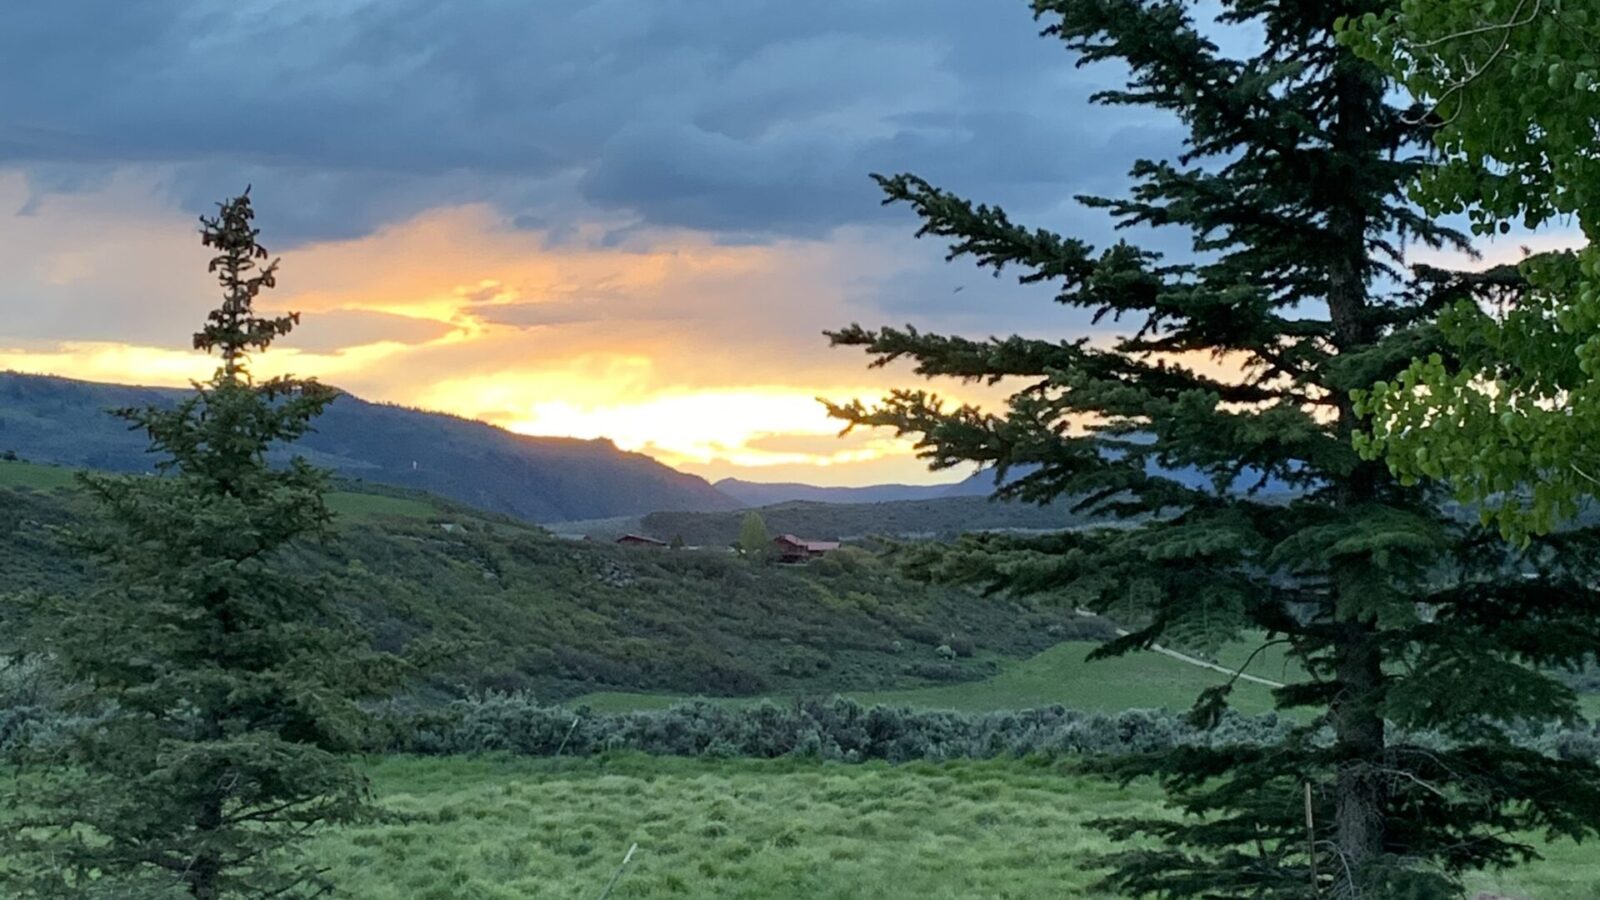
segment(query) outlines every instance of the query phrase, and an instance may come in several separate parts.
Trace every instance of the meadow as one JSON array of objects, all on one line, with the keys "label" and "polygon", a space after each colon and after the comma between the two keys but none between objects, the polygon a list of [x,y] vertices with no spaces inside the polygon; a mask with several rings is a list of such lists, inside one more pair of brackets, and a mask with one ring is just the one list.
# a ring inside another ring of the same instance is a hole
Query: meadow
[{"label": "meadow", "polygon": [[[1227,676],[1154,653],[1142,653],[1091,662],[1085,658],[1098,645],[1090,642],[1068,640],[1021,661],[995,660],[1000,671],[992,677],[960,683],[894,690],[838,692],[867,706],[886,706],[978,712],[1027,709],[1058,705],[1090,712],[1113,713],[1129,709],[1165,709],[1179,711],[1190,709],[1202,689],[1226,680]],[[739,698],[694,698],[679,694],[604,691],[592,692],[566,702],[570,707],[587,706],[600,713],[667,708],[686,699],[707,699],[717,703],[742,704],[788,699],[785,695]],[[1224,647],[1214,657],[1219,664],[1270,680],[1287,681],[1302,677],[1299,668],[1285,658],[1280,648],[1269,648],[1244,665],[1256,644],[1241,641]],[[1269,686],[1242,680],[1235,683],[1229,705],[1244,714],[1258,714],[1274,709]],[[1589,692],[1578,697],[1586,717],[1600,720],[1600,694]]]},{"label": "meadow", "polygon": [[[393,820],[319,833],[309,850],[354,900],[598,898],[632,844],[640,845],[611,897],[814,898],[1097,898],[1092,856],[1114,849],[1093,822],[1101,817],[1160,813],[1161,796],[1153,784],[1116,785],[1071,774],[1064,763],[1012,759],[902,764],[664,757],[623,754],[578,759],[390,756],[363,761],[382,806],[401,815]],[[459,510],[396,493],[340,491],[329,498],[354,550],[342,573],[374,596],[414,596],[413,605],[475,597],[473,621],[494,621],[524,646],[552,646],[549,635],[508,628],[521,614],[550,621],[554,598],[584,598],[573,632],[597,633],[596,617],[615,607],[633,615],[659,607],[663,622],[677,622],[679,610],[714,608],[736,641],[726,643],[732,659],[810,658],[778,635],[801,634],[829,648],[902,641],[907,648],[875,669],[841,651],[834,670],[803,675],[774,668],[765,691],[727,703],[830,693],[842,681],[867,682],[931,651],[949,630],[978,636],[976,654],[958,664],[987,678],[837,691],[864,703],[977,712],[1058,705],[1108,714],[1131,708],[1186,709],[1200,690],[1226,676],[1154,653],[1087,663],[1094,642],[1073,639],[1032,651],[1024,637],[1043,638],[1044,624],[992,632],[980,605],[902,585],[876,569],[775,571],[720,557],[637,553],[551,541],[524,529],[485,528]],[[1473,878],[1471,888],[1532,900],[1600,900],[1600,851],[1555,843],[1539,864]],[[67,521],[56,490],[73,486],[71,469],[0,463],[0,487],[27,489],[26,516]],[[593,692],[566,702],[605,711],[664,707],[692,693],[669,693],[672,680],[646,667],[659,692]],[[647,646],[683,647],[681,634],[661,624],[638,634],[617,650],[618,658],[638,662]],[[1248,672],[1275,681],[1298,675],[1274,647],[1255,658]],[[1262,712],[1271,706],[1267,687],[1241,681],[1232,700],[1240,712]],[[1213,654],[1222,665],[1241,665],[1257,644],[1241,641]],[[784,625],[765,644],[749,640],[750,621]],[[500,598],[506,584],[538,584],[539,592]],[[45,560],[24,540],[17,559]],[[439,520],[468,523],[464,530],[440,531]],[[871,583],[871,599],[851,594]]]},{"label": "meadow", "polygon": [[[310,851],[341,882],[344,895],[359,900],[509,900],[598,897],[633,843],[639,847],[611,896],[618,898],[966,898],[1109,897],[1094,891],[1090,857],[1113,848],[1092,822],[1099,817],[1156,813],[1162,808],[1155,786],[1139,782],[1126,788],[1067,773],[1062,764],[1031,761],[840,765],[801,760],[703,760],[622,755],[578,760],[387,757],[366,766],[383,805],[407,820],[325,832]],[[1600,899],[1600,856],[1593,848],[1559,844],[1546,848],[1547,860],[1518,870],[1474,878],[1470,887],[1538,900]]]},{"label": "meadow", "polygon": [[[327,505],[337,521],[357,522],[384,517],[423,519],[439,516],[445,512],[445,506],[423,495],[407,496],[397,491],[333,491],[327,495]],[[0,488],[22,488],[39,491],[77,488],[77,469],[12,461],[0,462]]]},{"label": "meadow", "polygon": [[[1116,712],[1128,709],[1189,709],[1203,688],[1227,680],[1225,675],[1153,653],[1139,653],[1118,658],[1089,662],[1086,656],[1099,645],[1085,641],[1066,641],[1020,661],[995,660],[1000,671],[990,678],[953,684],[894,690],[839,692],[864,704],[978,712],[1025,709],[1057,705],[1093,712]],[[685,698],[675,695],[626,692],[594,692],[572,700],[569,705],[586,705],[603,712],[664,708]],[[1242,680],[1234,685],[1233,706],[1246,714],[1264,713],[1273,707],[1268,687]],[[1274,647],[1254,658],[1246,672],[1279,682],[1298,673],[1287,666],[1281,653]],[[1254,645],[1242,642],[1223,648],[1216,656],[1223,665],[1242,666]],[[742,698],[720,702],[753,703],[762,698]]]}]

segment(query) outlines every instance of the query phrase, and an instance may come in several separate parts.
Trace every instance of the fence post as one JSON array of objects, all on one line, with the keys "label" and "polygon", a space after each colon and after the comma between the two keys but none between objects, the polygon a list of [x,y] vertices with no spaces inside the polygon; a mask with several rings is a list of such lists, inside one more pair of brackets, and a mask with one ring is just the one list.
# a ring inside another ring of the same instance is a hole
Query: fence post
[{"label": "fence post", "polygon": [[1317,896],[1319,892],[1319,879],[1317,867],[1313,811],[1312,787],[1309,780],[1304,783],[1304,805],[1308,847],[1308,861],[1312,890],[1312,896]]},{"label": "fence post", "polygon": [[621,864],[612,877],[597,900],[606,900],[619,880],[638,847],[638,843],[633,843],[624,858]]}]

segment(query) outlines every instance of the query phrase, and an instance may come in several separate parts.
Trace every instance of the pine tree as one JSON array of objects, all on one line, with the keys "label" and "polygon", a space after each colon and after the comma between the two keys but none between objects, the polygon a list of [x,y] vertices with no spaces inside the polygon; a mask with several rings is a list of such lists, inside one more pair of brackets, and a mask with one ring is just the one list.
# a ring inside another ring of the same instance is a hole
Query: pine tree
[{"label": "pine tree", "polygon": [[[1107,822],[1116,837],[1156,837],[1155,846],[1108,857],[1107,891],[1165,897],[1457,897],[1460,872],[1515,863],[1535,853],[1520,834],[1593,835],[1600,822],[1600,770],[1520,749],[1510,739],[1515,723],[1576,717],[1575,695],[1545,672],[1580,661],[1600,643],[1594,534],[1572,531],[1537,541],[1520,557],[1474,524],[1450,515],[1428,486],[1407,486],[1356,453],[1351,436],[1364,424],[1350,393],[1396,375],[1417,355],[1448,351],[1433,320],[1449,304],[1519,287],[1515,271],[1470,276],[1402,267],[1405,244],[1463,248],[1468,239],[1418,214],[1403,192],[1427,165],[1421,116],[1389,104],[1390,82],[1335,39],[1340,19],[1382,9],[1378,1],[1223,0],[1221,17],[1203,30],[1178,0],[1034,0],[1034,11],[1083,63],[1121,62],[1128,83],[1095,99],[1171,111],[1187,128],[1186,150],[1176,161],[1134,161],[1129,199],[1079,198],[1124,223],[1191,231],[1193,262],[1172,262],[1124,240],[1107,248],[1013,223],[1003,210],[964,199],[908,174],[877,178],[889,203],[909,205],[923,221],[919,234],[948,240],[951,257],[1060,286],[1057,302],[1130,324],[1113,342],[974,339],[854,326],[830,334],[834,344],[863,348],[878,366],[906,357],[921,376],[1021,384],[999,411],[951,405],[927,390],[898,390],[875,406],[841,403],[831,411],[852,424],[909,433],[936,469],[977,462],[1017,475],[996,492],[1020,501],[1067,503],[1128,518],[1125,529],[1035,537],[987,535],[917,554],[919,571],[1112,613],[1135,628],[1096,655],[1132,653],[1159,641],[1203,646],[1245,633],[1284,643],[1306,677],[1274,693],[1280,708],[1305,708],[1307,721],[1282,747],[1193,749],[1096,765],[1119,777],[1156,776],[1186,818]],[[1214,722],[1226,703],[1226,686],[1202,693],[1194,714]],[[1233,29],[1256,53],[1231,58],[1207,36]],[[1207,474],[1208,489],[1173,475],[1184,468]],[[1273,482],[1294,489],[1289,499],[1260,490]]]},{"label": "pine tree", "polygon": [[84,475],[80,479],[98,509],[97,524],[71,536],[105,573],[104,588],[85,596],[54,599],[31,612],[36,648],[50,654],[62,677],[85,688],[80,703],[99,720],[74,738],[44,788],[20,798],[29,830],[15,829],[0,840],[0,894],[28,897],[117,897],[271,898],[320,896],[331,888],[324,875],[297,852],[310,828],[359,819],[368,813],[367,785],[339,754],[355,745],[363,721],[354,703],[361,694],[392,682],[396,660],[367,651],[368,642],[336,614],[319,584],[284,564],[295,542],[327,534],[326,475],[297,458],[282,469],[267,465],[267,451],[303,435],[336,392],[311,380],[252,380],[249,358],[295,327],[297,316],[260,317],[253,306],[260,292],[275,285],[277,264],[258,243],[248,191],[200,222],[224,298],[193,340],[196,348],[221,354],[216,374],[173,408],[124,409],[116,413],[149,435],[151,451],[162,455],[159,477]]}]

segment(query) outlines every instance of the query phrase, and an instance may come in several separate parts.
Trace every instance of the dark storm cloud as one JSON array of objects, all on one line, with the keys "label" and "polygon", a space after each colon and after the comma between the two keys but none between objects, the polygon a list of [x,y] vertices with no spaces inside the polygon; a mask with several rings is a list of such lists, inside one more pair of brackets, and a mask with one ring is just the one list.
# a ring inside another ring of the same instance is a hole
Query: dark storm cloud
[{"label": "dark storm cloud", "polygon": [[674,0],[459,0],[248,0],[236,2],[85,0],[73,3],[10,3],[0,15],[0,164],[25,167],[35,192],[75,191],[124,166],[158,171],[173,196],[192,212],[252,181],[276,232],[297,240],[358,235],[440,204],[491,202],[512,220],[562,226],[599,208],[653,225],[683,226],[745,236],[812,235],[882,216],[866,172],[914,170],[975,196],[1038,206],[1122,173],[1127,155],[1106,152],[1110,135],[1132,122],[1119,110],[1083,117],[1084,98],[1102,76],[1073,73],[1069,55],[1039,36],[1023,0]]}]

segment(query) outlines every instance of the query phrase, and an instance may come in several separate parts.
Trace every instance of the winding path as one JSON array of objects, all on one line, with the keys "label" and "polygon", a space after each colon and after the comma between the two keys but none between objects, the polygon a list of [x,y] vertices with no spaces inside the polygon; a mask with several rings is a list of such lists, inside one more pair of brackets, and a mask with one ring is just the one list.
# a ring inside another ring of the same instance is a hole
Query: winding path
[{"label": "winding path", "polygon": [[[1210,670],[1230,676],[1235,676],[1241,680],[1259,684],[1272,688],[1280,688],[1286,686],[1282,683],[1251,674],[1245,673],[1214,663],[1159,645],[1150,645],[1149,650],[1172,658],[1191,665]],[[1078,615],[1087,617],[1097,615],[1091,611],[1079,608],[1074,610]],[[1129,630],[1117,627],[1115,631],[1120,636],[1126,636],[1130,634]]]}]

